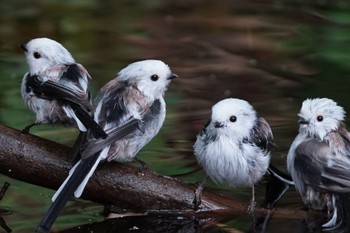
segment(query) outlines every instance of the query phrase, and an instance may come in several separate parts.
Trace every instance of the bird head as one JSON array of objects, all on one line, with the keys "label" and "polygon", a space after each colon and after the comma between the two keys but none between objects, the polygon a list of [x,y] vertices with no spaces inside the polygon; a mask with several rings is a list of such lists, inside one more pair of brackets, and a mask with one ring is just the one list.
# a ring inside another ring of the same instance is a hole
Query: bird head
[{"label": "bird head", "polygon": [[168,65],[163,62],[159,60],[145,60],[136,62],[130,64],[118,73],[118,78],[122,81],[126,81],[130,85],[135,86],[139,90],[152,101],[155,99],[161,98],[164,94],[171,80],[178,77],[178,76],[171,71]]},{"label": "bird head", "polygon": [[337,129],[340,124],[345,118],[345,110],[334,101],[330,99],[326,98],[316,98],[314,99],[308,99],[303,102],[300,112],[298,115],[300,117],[299,122],[299,130],[301,133],[305,133],[311,137],[318,138],[323,140],[326,135],[330,132]]},{"label": "bird head", "polygon": [[239,99],[232,98],[228,98],[220,101],[212,107],[212,113],[210,122],[208,126],[212,130],[216,131],[218,135],[223,134],[230,137],[240,139],[244,138],[249,137],[251,131],[256,124],[258,118],[257,113],[251,105],[246,101]]},{"label": "bird head", "polygon": [[60,43],[48,38],[38,38],[30,40],[28,43],[20,45],[23,50],[24,50],[29,68],[30,75],[36,75],[55,65],[64,64],[70,64],[75,63],[74,59],[67,49],[63,47]]}]

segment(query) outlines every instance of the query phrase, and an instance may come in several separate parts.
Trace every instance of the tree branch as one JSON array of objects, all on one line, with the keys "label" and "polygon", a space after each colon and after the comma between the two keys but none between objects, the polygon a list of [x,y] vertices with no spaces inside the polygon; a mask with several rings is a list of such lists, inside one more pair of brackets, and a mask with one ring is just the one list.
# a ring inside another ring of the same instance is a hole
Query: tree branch
[{"label": "tree branch", "polygon": [[[148,171],[141,174],[136,167],[118,163],[112,162],[101,164],[95,173],[91,178],[83,194],[82,198],[106,205],[115,205],[123,209],[129,209],[143,211],[156,212],[165,211],[187,213],[191,215],[203,216],[217,214],[221,215],[231,213],[240,214],[245,213],[247,206],[234,200],[223,197],[204,190],[202,197],[202,203],[197,211],[193,211],[193,203],[196,186],[173,178],[167,177]],[[53,189],[57,189],[67,176],[69,169],[73,166],[66,159],[71,148],[36,136],[19,133],[20,131],[0,125],[0,172],[13,178],[37,185]]]}]

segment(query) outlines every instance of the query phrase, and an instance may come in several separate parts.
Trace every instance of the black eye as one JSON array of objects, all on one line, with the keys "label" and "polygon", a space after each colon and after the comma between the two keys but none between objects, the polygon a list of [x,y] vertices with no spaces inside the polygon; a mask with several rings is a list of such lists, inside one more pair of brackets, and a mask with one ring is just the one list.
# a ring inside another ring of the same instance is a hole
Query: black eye
[{"label": "black eye", "polygon": [[41,56],[42,55],[38,52],[34,52],[33,54],[34,58],[39,59]]},{"label": "black eye", "polygon": [[236,116],[232,116],[228,119],[232,122],[236,122],[237,119]]},{"label": "black eye", "polygon": [[323,117],[324,116],[321,115],[317,116],[317,121],[321,122],[322,120],[323,122]]},{"label": "black eye", "polygon": [[151,76],[151,80],[153,81],[157,81],[159,79],[158,75],[155,74]]}]

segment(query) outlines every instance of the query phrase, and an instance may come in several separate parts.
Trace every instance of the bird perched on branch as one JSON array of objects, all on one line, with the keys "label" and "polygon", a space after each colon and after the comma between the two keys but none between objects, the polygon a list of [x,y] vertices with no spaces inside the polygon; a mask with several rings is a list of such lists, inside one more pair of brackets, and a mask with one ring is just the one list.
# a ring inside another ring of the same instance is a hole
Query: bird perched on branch
[{"label": "bird perched on branch", "polygon": [[24,75],[21,87],[21,92],[23,99],[28,107],[36,115],[36,122],[24,128],[21,132],[28,133],[32,126],[44,123],[65,125],[78,127],[80,131],[86,131],[90,129],[93,136],[97,138],[107,138],[106,134],[94,120],[90,114],[92,110],[88,88],[88,83],[91,78],[86,69],[80,64],[76,63],[71,54],[59,43],[51,39],[45,38],[36,38],[20,46],[24,51],[29,68],[29,72]]},{"label": "bird perched on branch", "polygon": [[[264,118],[260,117],[253,107],[246,101],[239,99],[229,98],[220,101],[213,106],[211,116],[208,122],[198,136],[194,146],[194,153],[199,163],[203,168],[206,173],[214,182],[221,183],[226,183],[232,186],[245,187],[252,187],[252,198],[248,210],[250,213],[254,211],[255,202],[254,185],[261,179],[268,169],[270,158],[270,154],[268,148],[269,138],[272,138],[272,132],[269,125]],[[195,206],[199,204],[195,200]]]},{"label": "bird perched on branch", "polygon": [[114,159],[128,161],[134,159],[139,150],[147,144],[159,131],[165,119],[166,111],[166,106],[163,96],[171,80],[177,77],[166,64],[158,60],[145,60],[130,64],[119,72],[116,77],[105,85],[100,91],[96,106],[94,113],[94,119],[103,129],[109,136],[104,140],[91,137],[89,130],[80,137],[81,142],[75,144],[79,146],[78,153],[80,153],[81,159],[71,170],[67,178],[53,197],[53,202],[48,211],[39,224],[37,228],[38,232],[48,232],[60,212],[69,198],[73,196],[80,197],[89,179],[92,175],[100,162],[104,160],[110,161]]},{"label": "bird perched on branch", "polygon": [[318,210],[322,210],[326,209],[328,213],[328,221],[322,225],[324,228],[333,229],[338,227],[349,220],[350,202],[349,196],[350,192],[350,133],[348,132],[344,123],[345,113],[344,109],[331,99],[325,98],[316,98],[314,99],[308,99],[303,102],[299,115],[299,134],[297,135],[290,148],[287,159],[287,167],[295,183],[296,188],[303,200],[311,209]]}]

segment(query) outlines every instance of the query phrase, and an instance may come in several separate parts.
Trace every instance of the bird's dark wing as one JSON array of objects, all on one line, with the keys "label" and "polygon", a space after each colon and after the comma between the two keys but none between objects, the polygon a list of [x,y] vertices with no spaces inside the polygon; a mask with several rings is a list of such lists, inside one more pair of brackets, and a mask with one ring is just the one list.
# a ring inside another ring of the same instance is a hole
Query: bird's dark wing
[{"label": "bird's dark wing", "polygon": [[105,132],[108,134],[108,138],[104,139],[88,138],[81,146],[82,151],[81,156],[82,160],[83,159],[87,158],[99,152],[104,148],[108,146],[134,132],[135,132],[135,130],[139,128],[139,123],[140,121],[134,118],[130,118],[120,126],[111,128]]},{"label": "bird's dark wing", "polygon": [[[81,65],[77,63],[73,63],[75,64],[69,64],[63,65],[64,67],[62,74],[59,75],[59,82],[62,83],[66,82],[71,83],[80,90],[86,90],[87,88],[88,87],[84,85],[91,79],[91,77],[85,68]],[[61,66],[57,66],[52,68],[51,70],[54,74],[54,70],[58,69],[59,71],[60,67]]]},{"label": "bird's dark wing", "polygon": [[[114,130],[118,131],[118,124],[120,124],[126,111],[126,107],[124,103],[123,96],[127,88],[127,82],[120,82],[116,79],[109,81],[101,90],[96,100],[95,118],[100,126],[106,129],[108,126],[110,134]],[[82,154],[83,154],[84,159],[103,149],[104,147],[109,145],[117,139],[112,135],[108,141],[98,140],[91,136],[91,131],[80,133],[68,158],[72,161],[76,161],[81,158]],[[124,123],[128,126],[128,121]],[[84,150],[84,154],[80,153]],[[91,152],[88,153],[89,149]]]},{"label": "bird's dark wing", "polygon": [[143,116],[143,120],[138,120],[131,116],[125,121],[116,126],[110,127],[106,130],[107,135],[108,133],[108,138],[103,140],[87,137],[86,143],[82,145],[83,150],[82,154],[82,158],[86,158],[100,151],[104,148],[127,136],[136,132],[143,132],[146,124],[147,126],[147,122],[153,120],[154,116],[159,114],[161,104],[159,100],[155,100],[153,104],[149,107],[147,112]]},{"label": "bird's dark wing", "polygon": [[83,89],[82,85],[78,80],[84,80],[86,75],[82,69],[77,64],[73,64],[69,65],[65,65],[62,67],[55,67],[62,72],[51,72],[60,75],[59,81],[54,81],[50,79],[43,81],[36,75],[31,76],[27,78],[26,88],[29,88],[37,97],[50,100],[54,100],[65,101],[76,104],[87,112],[91,111],[91,106],[89,93]]},{"label": "bird's dark wing", "polygon": [[127,99],[132,92],[134,88],[130,88],[127,82],[121,82],[117,79],[114,79],[109,82],[102,88],[98,97],[96,98],[97,102],[95,110],[95,118],[98,123],[106,132],[109,136],[107,140],[97,140],[89,135],[89,131],[85,139],[82,143],[81,149],[84,153],[81,153],[82,158],[86,158],[100,151],[105,147],[110,145],[119,139],[123,138],[119,132],[119,129],[122,128],[124,133],[128,134],[136,130],[139,126],[139,121],[135,120],[133,116],[129,112],[127,108]]},{"label": "bird's dark wing", "polygon": [[144,133],[146,131],[146,127],[147,127],[156,121],[158,124],[158,122],[159,121],[155,120],[160,115],[161,109],[162,108],[161,103],[159,99],[156,99],[151,106],[147,108],[143,115],[142,121],[140,121],[138,128],[140,131]]},{"label": "bird's dark wing", "polygon": [[83,79],[84,70],[82,71],[80,66],[74,64],[70,65],[66,65],[66,69],[61,75],[60,82],[56,82],[51,80],[41,81],[38,76],[34,75],[27,78],[26,88],[31,90],[37,97],[49,100],[55,100],[61,102],[62,104],[70,107],[78,118],[84,125],[86,128],[91,129],[91,131],[96,138],[106,138],[107,134],[103,130],[94,120],[90,114],[91,108],[90,97],[88,92],[84,92],[79,81],[79,77]]},{"label": "bird's dark wing", "polygon": [[157,120],[162,108],[161,101],[157,99],[151,105],[145,100],[145,96],[134,86],[125,81],[121,81],[117,79],[113,79],[101,89],[95,109],[95,119],[103,128],[110,137],[106,140],[96,140],[87,136],[87,140],[83,148],[82,158],[86,158],[100,151],[104,148],[113,144],[116,146],[115,142],[123,138],[118,135],[114,136],[114,130],[124,126],[127,127],[129,135],[124,139],[132,138],[134,134],[140,135],[146,131],[145,127],[152,127],[153,123],[157,127],[158,122]]},{"label": "bird's dark wing", "polygon": [[328,137],[329,139],[329,144],[332,145],[333,151],[333,156],[330,156],[329,161],[327,165],[324,169],[324,173],[322,175],[322,180],[332,191],[337,192],[350,192],[350,137],[349,133],[346,128],[342,123],[335,132],[331,132]]},{"label": "bird's dark wing", "polygon": [[122,82],[116,79],[113,79],[106,84],[101,90],[98,97],[97,96],[97,101],[95,113],[95,118],[100,125],[104,128],[112,128],[120,124],[125,120],[129,119],[132,115],[128,115],[127,106],[127,99],[130,92],[132,92],[132,88],[129,87],[127,82]]},{"label": "bird's dark wing", "polygon": [[350,183],[349,179],[350,175],[350,152],[348,155],[339,153],[339,148],[333,148],[337,146],[332,144],[332,148],[329,143],[324,141],[320,141],[316,139],[311,139],[300,144],[296,149],[296,154],[294,162],[294,165],[300,179],[306,184],[317,189],[322,190],[341,193],[350,191]]},{"label": "bird's dark wing", "polygon": [[294,168],[300,180],[306,184],[316,188],[321,186],[321,176],[327,163],[327,158],[331,153],[330,147],[326,142],[314,139],[309,139],[298,146],[295,151]]},{"label": "bird's dark wing", "polygon": [[76,104],[81,106],[81,107],[87,111],[91,111],[91,106],[86,99],[87,98],[82,98],[82,96],[75,92],[70,88],[59,83],[52,81],[49,80],[45,81],[40,81],[37,75],[33,75],[33,76],[28,77],[26,85],[26,89],[27,88],[33,92],[38,98],[41,98],[49,100],[53,100],[68,101]]},{"label": "bird's dark wing", "polygon": [[249,140],[259,147],[264,150],[268,150],[269,145],[270,145],[269,141],[270,137],[271,139],[273,138],[272,131],[269,125],[264,118],[260,117],[259,117],[257,122],[256,123],[256,124],[251,131],[250,139]]}]

